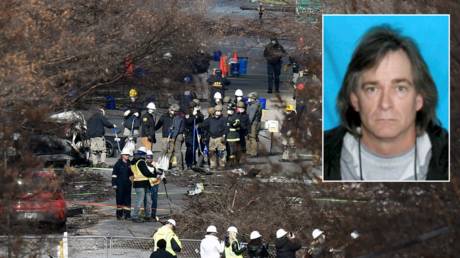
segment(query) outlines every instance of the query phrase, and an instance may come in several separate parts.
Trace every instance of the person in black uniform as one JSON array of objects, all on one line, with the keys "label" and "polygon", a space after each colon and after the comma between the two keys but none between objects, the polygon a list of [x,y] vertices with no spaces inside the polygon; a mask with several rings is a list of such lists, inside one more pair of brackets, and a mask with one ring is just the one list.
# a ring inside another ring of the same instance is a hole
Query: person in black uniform
[{"label": "person in black uniform", "polygon": [[237,104],[236,112],[236,116],[240,122],[240,128],[239,132],[240,136],[240,147],[241,153],[246,153],[246,138],[249,132],[250,127],[250,123],[249,116],[246,112],[246,104],[242,101],[238,101]]},{"label": "person in black uniform", "polygon": [[193,102],[189,109],[189,111],[185,116],[185,135],[186,153],[185,158],[187,169],[191,169],[196,163],[195,155],[199,145],[198,142],[197,134],[196,130],[198,125],[203,122],[204,118],[203,114],[201,113],[200,108],[195,102]]},{"label": "person in black uniform", "polygon": [[214,109],[214,116],[211,118],[203,122],[203,128],[208,132],[210,137],[209,142],[209,151],[210,165],[210,169],[215,169],[217,166],[217,156],[219,159],[219,167],[223,169],[226,163],[226,147],[225,142],[226,122],[226,118],[222,116],[222,105],[217,105]]},{"label": "person in black uniform", "polygon": [[214,100],[213,98],[216,92],[220,92],[221,96],[221,98],[225,98],[225,94],[226,86],[230,85],[230,81],[226,78],[222,76],[222,70],[218,69],[216,69],[214,74],[209,77],[208,82],[211,87],[210,94],[210,103],[213,107],[215,105]]},{"label": "person in black uniform", "polygon": [[239,134],[240,128],[240,121],[235,111],[236,107],[233,103],[229,103],[227,109],[226,136],[228,156],[228,165],[233,166],[238,166],[240,159],[240,132]]},{"label": "person in black uniform", "polygon": [[130,162],[129,158],[130,154],[127,149],[123,149],[121,153],[120,159],[116,162],[113,168],[112,175],[112,186],[116,193],[116,206],[117,204],[116,213],[116,217],[118,220],[123,219],[130,219],[131,209],[131,194],[133,174],[130,168]]},{"label": "person in black uniform", "polygon": [[147,113],[143,114],[141,118],[141,130],[140,141],[143,146],[148,150],[152,150],[153,144],[157,143],[156,142],[155,133],[155,124],[156,122],[154,113],[156,109],[156,104],[155,106],[154,102],[150,102],[146,107],[147,109]]}]

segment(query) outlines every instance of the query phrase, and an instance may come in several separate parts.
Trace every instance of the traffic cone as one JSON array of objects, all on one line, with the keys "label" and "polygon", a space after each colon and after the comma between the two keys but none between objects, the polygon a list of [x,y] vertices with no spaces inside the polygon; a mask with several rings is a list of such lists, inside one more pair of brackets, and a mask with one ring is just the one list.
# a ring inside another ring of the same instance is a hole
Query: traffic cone
[{"label": "traffic cone", "polygon": [[236,63],[238,62],[238,55],[236,50],[235,50],[232,55],[232,59],[231,62]]},{"label": "traffic cone", "polygon": [[228,68],[227,57],[226,55],[222,55],[220,59],[219,68],[222,72],[222,74],[225,78],[228,74]]}]

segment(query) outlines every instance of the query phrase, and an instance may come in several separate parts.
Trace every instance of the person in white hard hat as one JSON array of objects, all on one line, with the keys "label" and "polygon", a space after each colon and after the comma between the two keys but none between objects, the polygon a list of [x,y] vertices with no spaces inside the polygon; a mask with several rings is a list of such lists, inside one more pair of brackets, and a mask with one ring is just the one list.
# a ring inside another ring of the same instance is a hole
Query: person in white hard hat
[{"label": "person in white hard hat", "polygon": [[113,168],[112,175],[112,187],[116,193],[116,216],[117,220],[126,219],[130,219],[131,205],[131,194],[133,174],[130,167],[130,162],[129,158],[132,154],[125,147],[121,152],[120,157],[115,164]]},{"label": "person in white hard hat", "polygon": [[215,106],[220,104],[221,106],[223,103],[223,97],[221,93],[219,92],[215,92],[213,96],[213,99],[210,104],[214,107]]},{"label": "person in white hard hat", "polygon": [[155,106],[154,102],[149,102],[146,107],[147,109],[147,113],[143,114],[141,118],[140,142],[147,150],[152,150],[153,144],[157,143],[156,142],[155,133],[155,127],[156,121],[154,113],[156,109],[156,104]]},{"label": "person in white hard hat", "polygon": [[296,252],[301,248],[301,244],[296,240],[295,236],[292,232],[288,232],[283,229],[278,229],[276,233],[276,239],[275,243],[276,249],[276,257],[279,258],[295,258],[296,256]]},{"label": "person in white hard hat", "polygon": [[207,227],[205,238],[201,240],[200,247],[200,257],[203,258],[220,258],[224,250],[224,243],[218,239],[217,234],[217,228],[213,225],[211,225]]},{"label": "person in white hard hat", "polygon": [[324,231],[323,231],[319,229],[314,229],[312,232],[312,236],[313,240],[310,244],[309,248],[308,249],[308,253],[312,258],[316,258],[323,257],[329,252],[326,247],[325,245],[325,241],[326,237]]},{"label": "person in white hard hat", "polygon": [[175,233],[174,230],[176,226],[176,221],[173,219],[168,219],[165,224],[157,230],[153,236],[154,244],[154,251],[158,250],[157,243],[159,240],[164,239],[166,242],[166,251],[168,252],[175,257],[177,257],[177,253],[181,252],[182,248],[182,246],[181,242],[178,237]]},{"label": "person in white hard hat", "polygon": [[240,101],[244,102],[243,97],[243,91],[241,89],[237,89],[236,91],[235,89],[234,98],[232,101],[236,106],[239,101]]},{"label": "person in white hard hat", "polygon": [[[163,171],[159,170],[156,169],[157,164],[156,163],[153,159],[153,153],[151,150],[147,150],[146,155],[146,161],[147,167],[150,171],[151,172],[156,174],[156,177],[149,178],[150,187],[148,189],[148,193],[151,197],[151,217],[153,221],[159,221],[159,218],[157,217],[158,195],[159,185],[163,179],[166,180]],[[146,199],[144,199],[144,204],[147,208],[146,202]]]},{"label": "person in white hard hat", "polygon": [[[146,154],[147,150],[142,146],[137,150],[131,163],[131,170],[134,176],[133,183],[133,187],[136,193],[136,197],[133,214],[132,218],[133,222],[140,223],[146,221],[151,221],[151,197],[149,193],[150,184],[149,179],[158,177],[157,176],[155,168],[152,173],[148,167],[146,161]],[[144,211],[145,211],[143,219],[139,217],[140,210],[142,205],[144,205]]]},{"label": "person in white hard hat", "polygon": [[269,257],[268,249],[268,245],[265,243],[263,243],[261,234],[257,231],[252,231],[250,235],[250,240],[248,244],[248,254],[250,258],[262,258]]},{"label": "person in white hard hat", "polygon": [[228,234],[225,239],[225,241],[224,254],[226,258],[234,258],[238,257],[239,258],[243,258],[243,254],[246,250],[246,247],[243,247],[239,242],[237,238],[238,231],[236,227],[234,226],[230,226],[227,230]]}]

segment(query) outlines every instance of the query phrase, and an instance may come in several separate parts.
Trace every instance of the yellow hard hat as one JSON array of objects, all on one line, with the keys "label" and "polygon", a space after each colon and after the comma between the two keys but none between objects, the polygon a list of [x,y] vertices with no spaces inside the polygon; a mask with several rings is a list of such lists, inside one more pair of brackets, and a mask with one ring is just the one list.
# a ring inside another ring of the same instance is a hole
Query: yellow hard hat
[{"label": "yellow hard hat", "polygon": [[294,105],[290,104],[289,104],[287,105],[286,106],[285,110],[286,112],[291,111],[295,111],[295,109]]},{"label": "yellow hard hat", "polygon": [[137,97],[138,93],[136,89],[132,88],[133,89],[130,89],[129,93],[129,97]]}]

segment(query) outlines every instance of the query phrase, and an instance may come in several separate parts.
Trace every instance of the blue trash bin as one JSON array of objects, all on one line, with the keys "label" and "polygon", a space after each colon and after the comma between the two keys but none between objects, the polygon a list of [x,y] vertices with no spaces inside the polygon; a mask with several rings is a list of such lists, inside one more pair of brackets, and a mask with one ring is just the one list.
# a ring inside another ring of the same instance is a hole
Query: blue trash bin
[{"label": "blue trash bin", "polygon": [[215,51],[213,53],[213,61],[218,62],[219,62],[222,54],[223,53],[219,50]]},{"label": "blue trash bin", "polygon": [[266,107],[266,98],[264,98],[260,97],[259,100],[260,103],[263,110],[264,109],[265,111]]},{"label": "blue trash bin", "polygon": [[240,57],[238,60],[240,65],[239,66],[239,74],[241,75],[245,75],[247,74],[248,58],[249,57]]},{"label": "blue trash bin", "polygon": [[105,108],[108,110],[114,110],[116,109],[116,105],[115,98],[112,96],[106,96],[106,103]]}]

